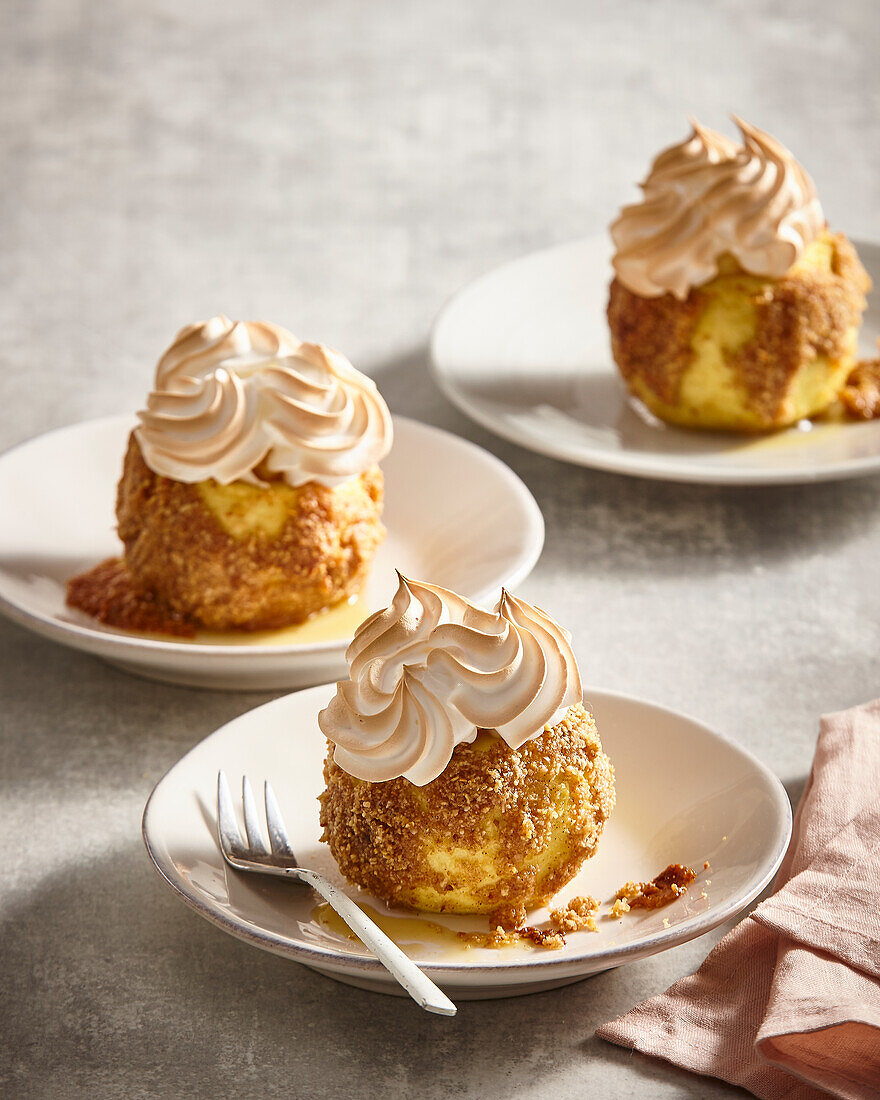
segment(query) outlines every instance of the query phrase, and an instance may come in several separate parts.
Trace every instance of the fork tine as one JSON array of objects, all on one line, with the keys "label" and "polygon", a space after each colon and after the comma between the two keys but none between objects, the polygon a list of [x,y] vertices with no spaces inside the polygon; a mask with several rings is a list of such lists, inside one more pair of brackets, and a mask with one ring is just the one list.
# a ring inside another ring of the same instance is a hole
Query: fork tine
[{"label": "fork tine", "polygon": [[253,792],[247,776],[243,776],[242,783],[242,796],[244,812],[244,821],[249,845],[252,852],[262,855],[268,855],[269,851],[264,840],[256,809]]},{"label": "fork tine", "polygon": [[236,820],[230,788],[225,774],[221,769],[218,773],[218,834],[221,848],[228,852],[234,853],[243,851],[244,847]]},{"label": "fork tine", "polygon": [[246,775],[241,778],[245,825],[250,850],[246,849],[240,833],[225,772],[218,773],[218,838],[225,861],[238,870],[282,875],[310,885],[322,896],[419,1005],[429,1011],[447,1015],[455,1015],[455,1006],[434,984],[350,898],[315,871],[299,868],[293,855],[274,792],[267,780],[264,787],[266,816],[273,852],[269,854],[262,836],[251,787]]},{"label": "fork tine", "polygon": [[271,784],[267,779],[264,783],[264,797],[268,830],[272,853],[290,858],[295,858],[287,834],[286,828]]}]

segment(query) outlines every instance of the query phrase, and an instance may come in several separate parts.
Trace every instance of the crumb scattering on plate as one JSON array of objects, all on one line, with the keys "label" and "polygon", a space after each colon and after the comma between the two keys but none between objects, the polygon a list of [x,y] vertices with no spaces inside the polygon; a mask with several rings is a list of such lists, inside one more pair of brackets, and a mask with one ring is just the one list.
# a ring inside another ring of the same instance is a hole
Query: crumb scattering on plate
[{"label": "crumb scattering on plate", "polygon": [[555,950],[562,948],[566,942],[566,934],[580,931],[599,932],[595,918],[601,903],[593,896],[575,896],[564,906],[551,910],[549,920],[545,926],[526,926],[505,930],[499,923],[490,933],[459,932],[458,936],[468,946],[478,946],[490,948],[499,948],[526,941],[540,947]]},{"label": "crumb scattering on plate", "polygon": [[666,906],[687,891],[688,886],[695,880],[696,874],[692,869],[681,864],[670,864],[650,882],[627,882],[617,892],[616,901],[625,901],[630,909],[641,909],[652,910]]},{"label": "crumb scattering on plate", "polygon": [[522,938],[527,939],[539,946],[546,948],[557,950],[562,948],[566,942],[563,934],[554,928],[543,929],[531,926],[525,926],[516,933]]}]

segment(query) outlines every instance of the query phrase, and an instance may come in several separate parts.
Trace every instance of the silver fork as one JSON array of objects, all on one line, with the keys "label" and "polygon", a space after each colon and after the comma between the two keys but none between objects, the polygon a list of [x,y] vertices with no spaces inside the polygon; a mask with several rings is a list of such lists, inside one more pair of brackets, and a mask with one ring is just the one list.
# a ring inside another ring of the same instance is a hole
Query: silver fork
[{"label": "silver fork", "polygon": [[242,779],[242,796],[247,844],[243,842],[238,826],[229,786],[224,771],[218,772],[218,838],[223,858],[235,869],[279,876],[311,886],[324,898],[362,942],[390,972],[416,1003],[429,1012],[450,1016],[456,1015],[456,1006],[376,924],[345,894],[318,873],[298,866],[273,790],[267,780],[264,786],[264,799],[270,847],[264,841],[251,786],[246,776]]}]

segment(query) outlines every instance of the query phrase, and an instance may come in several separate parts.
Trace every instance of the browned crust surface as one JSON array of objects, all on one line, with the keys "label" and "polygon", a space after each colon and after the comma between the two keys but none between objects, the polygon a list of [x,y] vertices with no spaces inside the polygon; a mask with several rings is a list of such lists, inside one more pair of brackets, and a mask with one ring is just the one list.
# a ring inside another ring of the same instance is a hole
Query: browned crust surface
[{"label": "browned crust surface", "polygon": [[846,385],[840,395],[840,399],[847,413],[855,419],[870,420],[880,417],[880,359],[860,361],[850,374]]},{"label": "browned crust surface", "polygon": [[[514,930],[523,923],[527,909],[543,904],[567,883],[594,852],[614,803],[613,770],[602,749],[592,716],[580,705],[571,708],[562,721],[516,751],[495,735],[488,749],[476,752],[473,745],[459,744],[443,774],[421,789],[402,778],[373,784],[351,777],[332,761],[332,747],[324,765],[326,789],[320,798],[323,835],[344,876],[391,904],[411,906],[414,887],[429,886],[442,893],[463,887],[478,902],[478,911],[491,914],[491,924]],[[478,877],[451,883],[426,861],[431,842],[482,853],[497,839],[498,851],[493,860],[499,879],[489,883]],[[546,849],[557,815],[552,788],[562,782],[569,788],[566,806],[566,844],[558,857],[540,877],[533,864],[536,854]],[[458,911],[452,904],[442,910]]]},{"label": "browned crust surface", "polygon": [[381,471],[375,466],[357,480],[333,490],[312,482],[302,487],[279,535],[271,538],[256,534],[237,539],[226,532],[201,499],[197,487],[156,475],[144,462],[137,440],[131,435],[117,494],[118,533],[125,547],[125,563],[136,584],[176,613],[212,630],[277,628],[303,621],[313,614],[358,592],[385,532],[380,520],[384,486]]},{"label": "browned crust surface", "polygon": [[691,338],[703,303],[698,292],[693,291],[684,302],[669,294],[654,298],[643,298],[635,294],[615,278],[611,284],[607,313],[614,359],[625,381],[638,378],[666,404],[675,404],[678,398],[681,380],[691,360]]},{"label": "browned crust surface", "polygon": [[819,355],[835,361],[847,352],[846,341],[849,331],[859,324],[870,282],[854,248],[843,234],[832,236],[834,251],[832,270],[804,269],[768,285],[767,289],[753,300],[758,322],[755,337],[730,359],[742,379],[754,405],[768,421],[772,421],[780,407],[792,378],[802,365]]},{"label": "browned crust surface", "polygon": [[[845,355],[848,332],[859,323],[870,281],[850,241],[842,234],[827,234],[834,250],[831,270],[796,266],[783,278],[761,280],[760,289],[748,291],[756,318],[755,336],[727,359],[749,396],[752,409],[769,428],[773,426],[795,373],[818,355],[837,360]],[[643,298],[631,292],[616,279],[611,284],[607,314],[615,361],[627,383],[637,377],[666,405],[677,405],[682,378],[692,359],[691,339],[707,298],[703,289],[694,289],[682,303],[669,294],[654,298]]]}]

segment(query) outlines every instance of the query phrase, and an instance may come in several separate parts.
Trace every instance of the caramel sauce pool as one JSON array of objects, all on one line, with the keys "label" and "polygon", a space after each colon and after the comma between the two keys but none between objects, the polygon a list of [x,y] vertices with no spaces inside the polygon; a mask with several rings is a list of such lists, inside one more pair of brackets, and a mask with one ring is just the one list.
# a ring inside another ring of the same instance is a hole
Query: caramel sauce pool
[{"label": "caramel sauce pool", "polygon": [[[450,949],[462,950],[468,945],[456,932],[432,921],[416,917],[399,917],[380,911],[369,905],[360,903],[358,907],[398,945],[406,943],[430,943]],[[357,936],[327,902],[316,905],[310,914],[311,918],[329,931],[355,942],[361,942]]]},{"label": "caramel sauce pool", "polygon": [[352,600],[317,613],[303,623],[275,630],[214,632],[200,631],[192,638],[176,639],[197,644],[253,646],[266,646],[307,645],[350,638],[355,630],[370,613],[369,608],[363,596],[356,596]]},{"label": "caramel sauce pool", "polygon": [[142,592],[134,585],[121,558],[106,559],[91,569],[72,578],[67,583],[67,604],[110,627],[131,631],[151,639],[205,645],[230,646],[277,646],[310,645],[348,639],[370,612],[367,597],[363,592],[341,603],[318,612],[302,623],[274,630],[217,632],[198,629],[192,622],[167,610],[151,594]]}]

